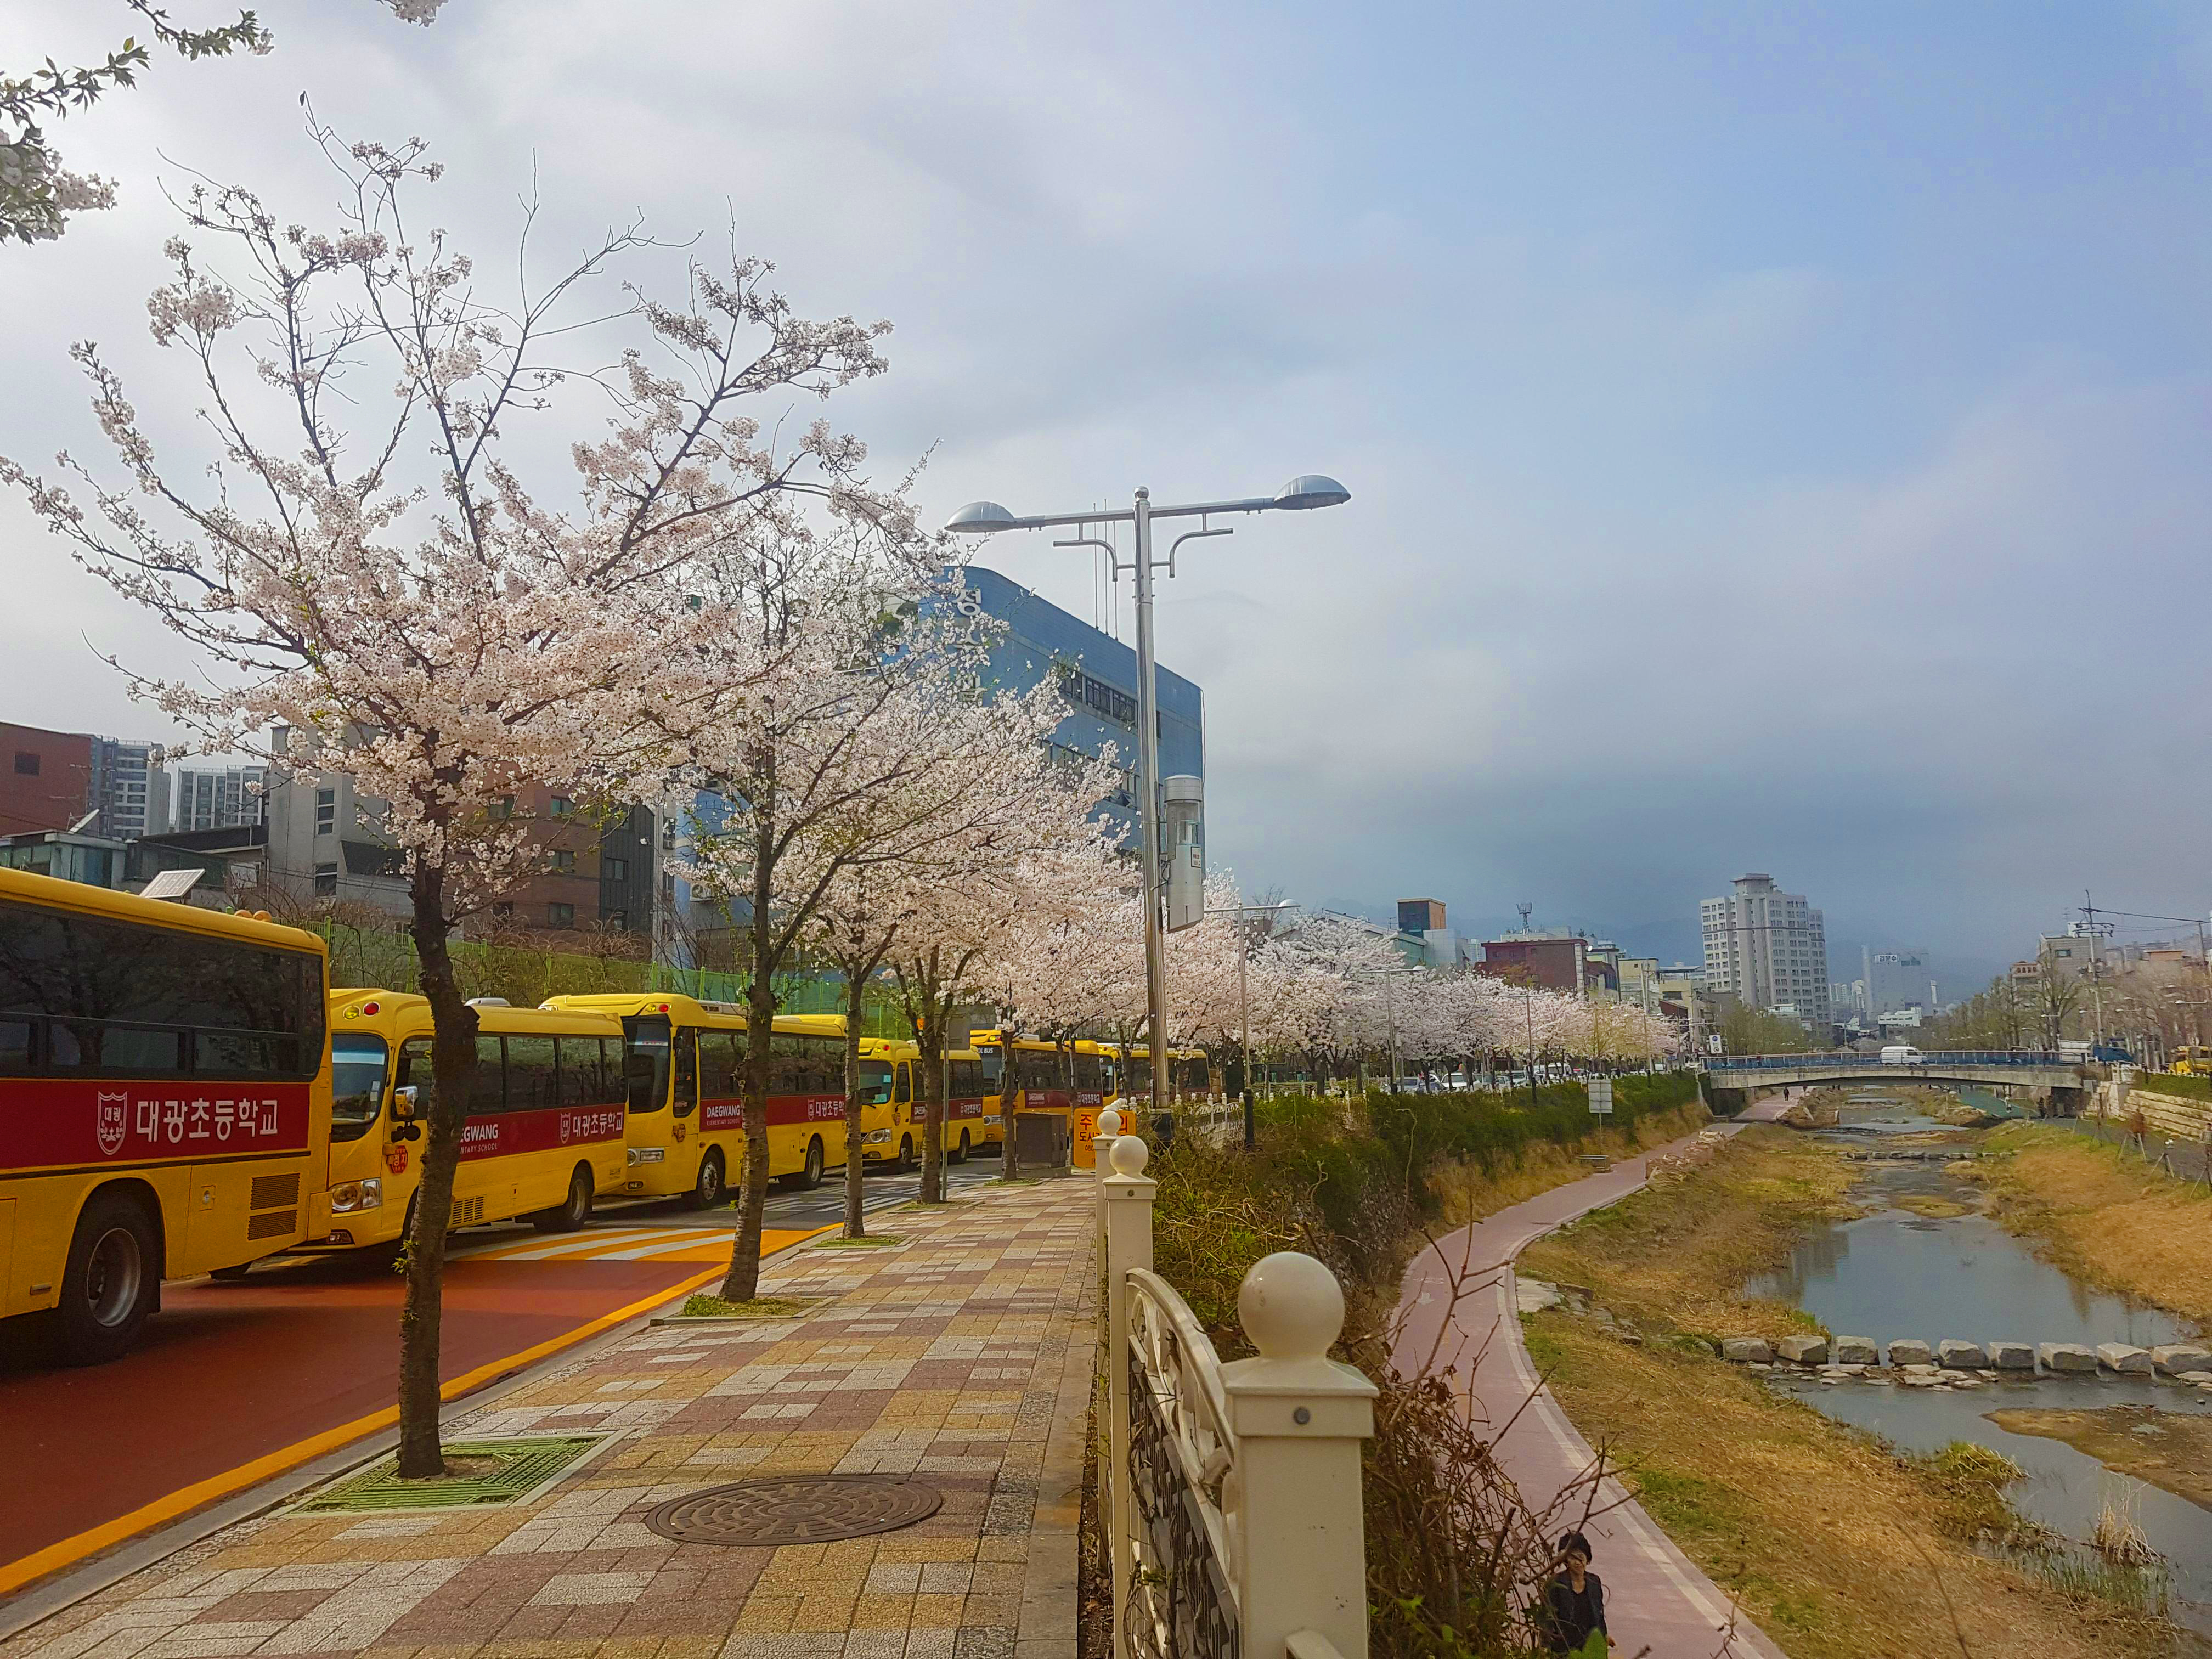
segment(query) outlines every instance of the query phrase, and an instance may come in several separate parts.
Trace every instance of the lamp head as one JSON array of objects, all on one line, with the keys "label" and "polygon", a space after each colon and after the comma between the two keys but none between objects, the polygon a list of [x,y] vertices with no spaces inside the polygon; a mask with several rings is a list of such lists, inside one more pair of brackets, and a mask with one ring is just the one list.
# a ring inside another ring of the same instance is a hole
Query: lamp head
[{"label": "lamp head", "polygon": [[1018,523],[1013,515],[1001,505],[989,501],[977,501],[963,505],[945,523],[945,529],[949,532],[966,534],[987,534],[1012,527]]},{"label": "lamp head", "polygon": [[1340,483],[1326,475],[1310,474],[1295,477],[1284,486],[1274,499],[1273,506],[1279,509],[1301,510],[1329,507],[1344,503],[1351,499],[1350,493]]}]

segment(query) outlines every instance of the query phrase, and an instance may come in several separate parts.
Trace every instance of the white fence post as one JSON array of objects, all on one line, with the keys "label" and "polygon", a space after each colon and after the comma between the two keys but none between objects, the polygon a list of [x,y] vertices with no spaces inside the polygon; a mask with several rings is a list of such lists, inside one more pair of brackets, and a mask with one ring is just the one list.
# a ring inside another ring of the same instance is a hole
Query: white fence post
[{"label": "white fence post", "polygon": [[1127,1474],[1130,1455],[1129,1328],[1127,1276],[1131,1268],[1152,1268],[1152,1209],[1158,1183],[1142,1174],[1149,1156],[1146,1143],[1133,1136],[1121,1136],[1113,1141],[1101,1164],[1112,1169],[1097,1184],[1105,1230],[1109,1433],[1109,1527],[1115,1653],[1121,1659],[1129,1655],[1127,1615],[1135,1516]]},{"label": "white fence post", "polygon": [[1103,1264],[1107,1222],[1103,1187],[1106,1180],[1111,1174],[1110,1156],[1111,1147],[1121,1133],[1121,1116],[1116,1109],[1107,1108],[1098,1115],[1091,1145],[1094,1154],[1094,1180],[1101,1263]]},{"label": "white fence post", "polygon": [[1279,1252],[1255,1263],[1239,1290],[1239,1320],[1260,1357],[1231,1363],[1221,1372],[1237,1445],[1235,1472],[1239,1487],[1234,1564],[1242,1652],[1256,1659],[1282,1655],[1291,1637],[1310,1631],[1326,1638],[1345,1659],[1366,1659],[1368,1646],[1360,1442],[1372,1435],[1375,1385],[1357,1370],[1325,1357],[1344,1323],[1344,1300],[1336,1279],[1321,1262],[1297,1252]]}]

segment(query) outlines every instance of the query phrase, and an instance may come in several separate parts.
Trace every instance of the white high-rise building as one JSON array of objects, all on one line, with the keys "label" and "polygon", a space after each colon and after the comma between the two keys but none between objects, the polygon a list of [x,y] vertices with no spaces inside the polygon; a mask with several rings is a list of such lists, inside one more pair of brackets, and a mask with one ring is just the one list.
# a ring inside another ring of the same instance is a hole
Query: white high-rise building
[{"label": "white high-rise building", "polygon": [[267,779],[264,766],[232,766],[222,768],[179,768],[174,774],[174,799],[170,827],[179,832],[258,825],[264,820],[263,787]]},{"label": "white high-rise building", "polygon": [[1730,895],[1703,901],[1701,909],[1705,985],[1709,991],[1730,993],[1747,1006],[1771,1011],[1786,1011],[1806,1023],[1814,1035],[1826,1041],[1832,1016],[1824,918],[1803,896],[1781,892],[1770,875],[1752,872],[1735,880]]},{"label": "white high-rise building", "polygon": [[91,772],[88,805],[97,812],[95,833],[112,839],[128,840],[168,831],[168,779],[164,769],[165,745],[94,737],[91,742]]}]

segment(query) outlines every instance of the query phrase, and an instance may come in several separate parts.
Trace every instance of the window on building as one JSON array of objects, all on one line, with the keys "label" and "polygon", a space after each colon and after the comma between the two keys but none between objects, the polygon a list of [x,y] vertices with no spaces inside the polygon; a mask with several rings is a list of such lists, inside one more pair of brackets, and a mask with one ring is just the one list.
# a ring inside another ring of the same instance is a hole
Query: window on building
[{"label": "window on building", "polygon": [[514,808],[514,796],[507,795],[501,798],[490,807],[489,815],[494,821],[501,821],[512,818]]},{"label": "window on building", "polygon": [[40,775],[41,757],[36,753],[29,751],[16,751],[14,757],[14,770],[17,775],[33,776]]},{"label": "window on building", "polygon": [[600,871],[602,880],[611,882],[621,882],[628,880],[629,872],[627,859],[601,856]]},{"label": "window on building", "polygon": [[572,850],[555,849],[549,854],[549,869],[552,873],[573,876],[575,872],[575,854]]},{"label": "window on building", "polygon": [[334,834],[336,817],[336,791],[331,789],[318,789],[315,799],[315,833],[318,836]]},{"label": "window on building", "polygon": [[573,802],[569,798],[555,796],[550,799],[550,810],[553,817],[561,817],[570,816],[573,811]]},{"label": "window on building", "polygon": [[316,896],[333,896],[337,894],[338,866],[334,862],[316,864],[313,874],[313,887]]},{"label": "window on building", "polygon": [[569,928],[574,926],[574,909],[573,904],[558,902],[548,904],[548,927],[554,928]]}]

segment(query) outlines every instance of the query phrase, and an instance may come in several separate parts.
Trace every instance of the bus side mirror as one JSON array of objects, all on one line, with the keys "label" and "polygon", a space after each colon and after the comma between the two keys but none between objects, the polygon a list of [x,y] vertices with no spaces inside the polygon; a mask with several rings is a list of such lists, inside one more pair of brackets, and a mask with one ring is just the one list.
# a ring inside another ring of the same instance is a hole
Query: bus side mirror
[{"label": "bus side mirror", "polygon": [[395,1141],[420,1139],[422,1133],[422,1125],[416,1121],[418,1112],[418,1090],[416,1085],[404,1085],[394,1089],[392,1110],[395,1121],[392,1137]]}]

